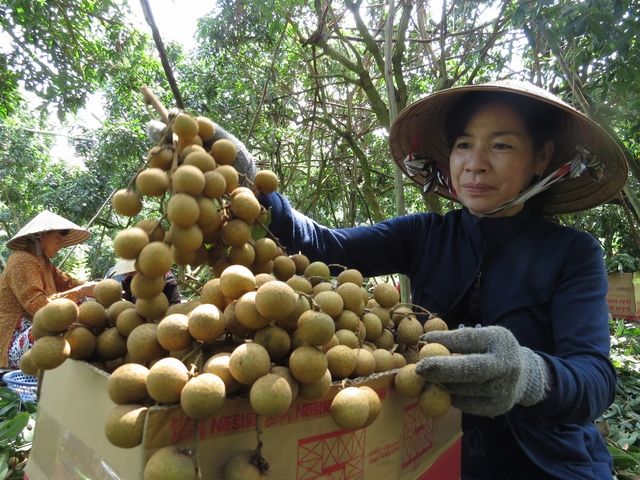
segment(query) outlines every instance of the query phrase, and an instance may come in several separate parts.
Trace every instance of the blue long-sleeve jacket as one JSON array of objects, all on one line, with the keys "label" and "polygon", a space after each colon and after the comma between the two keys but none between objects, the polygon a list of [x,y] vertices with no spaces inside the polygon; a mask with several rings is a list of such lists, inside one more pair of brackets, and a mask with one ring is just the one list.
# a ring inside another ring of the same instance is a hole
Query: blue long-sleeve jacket
[{"label": "blue long-sleeve jacket", "polygon": [[[464,209],[441,215],[426,213],[401,216],[370,226],[339,229],[328,229],[292,209],[285,197],[275,193],[262,198],[262,203],[273,211],[270,230],[291,253],[302,252],[310,258],[358,269],[366,276],[400,273],[408,275],[411,283],[412,302],[446,318],[472,284],[480,279],[480,316],[484,325],[500,325],[510,329],[521,344],[530,348],[545,358],[552,374],[553,386],[545,400],[532,407],[517,407],[494,421],[484,419],[483,428],[508,428],[508,433],[530,460],[551,479],[611,479],[611,458],[593,422],[614,400],[616,373],[609,360],[610,343],[606,297],[607,283],[600,245],[589,234],[556,224],[533,213],[528,209],[513,217],[477,218]],[[503,230],[501,248],[492,254],[489,262],[484,262],[486,231]],[[505,458],[505,467],[487,478],[528,478]],[[473,471],[492,471],[489,458],[474,458]]]}]

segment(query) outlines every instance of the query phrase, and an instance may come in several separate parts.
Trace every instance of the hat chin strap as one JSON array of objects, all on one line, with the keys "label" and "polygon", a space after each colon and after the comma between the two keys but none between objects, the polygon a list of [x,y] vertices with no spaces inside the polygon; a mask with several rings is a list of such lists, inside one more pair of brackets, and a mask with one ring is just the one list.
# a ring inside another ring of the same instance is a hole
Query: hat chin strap
[{"label": "hat chin strap", "polygon": [[568,178],[576,178],[586,171],[589,171],[595,181],[599,181],[604,170],[602,163],[595,156],[590,149],[581,145],[576,145],[577,152],[573,159],[568,161],[546,176],[534,182],[506,203],[495,209],[480,215],[481,216],[490,216],[514,206],[523,204],[532,197],[548,189],[556,183]]},{"label": "hat chin strap", "polygon": [[[548,189],[556,183],[567,178],[577,178],[587,170],[594,181],[599,182],[603,176],[605,168],[592,150],[582,145],[576,145],[576,153],[574,157],[547,175],[534,182],[510,200],[499,207],[483,214],[476,214],[480,216],[490,216],[514,206],[522,204],[532,197]],[[423,185],[423,193],[432,193],[439,187],[447,190],[455,200],[457,195],[451,182],[449,172],[439,163],[417,155],[410,152],[403,161],[409,177],[421,177]]]}]

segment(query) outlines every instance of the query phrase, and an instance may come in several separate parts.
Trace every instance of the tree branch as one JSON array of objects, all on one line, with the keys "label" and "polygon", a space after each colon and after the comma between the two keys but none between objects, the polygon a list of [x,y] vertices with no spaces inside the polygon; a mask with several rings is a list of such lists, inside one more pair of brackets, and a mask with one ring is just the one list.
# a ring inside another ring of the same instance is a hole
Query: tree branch
[{"label": "tree branch", "polygon": [[176,103],[176,106],[180,109],[184,109],[184,103],[167,56],[161,36],[155,22],[152,11],[147,0],[140,0],[145,19],[152,31],[152,35],[161,60],[162,65]]}]

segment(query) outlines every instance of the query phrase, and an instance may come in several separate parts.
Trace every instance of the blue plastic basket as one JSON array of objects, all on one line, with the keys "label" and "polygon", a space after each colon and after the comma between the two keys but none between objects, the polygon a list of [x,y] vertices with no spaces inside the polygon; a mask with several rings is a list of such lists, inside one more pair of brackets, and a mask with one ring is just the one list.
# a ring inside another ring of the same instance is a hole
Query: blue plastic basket
[{"label": "blue plastic basket", "polygon": [[37,377],[24,374],[21,370],[15,370],[7,373],[2,377],[2,381],[12,390],[18,394],[23,402],[37,402]]}]

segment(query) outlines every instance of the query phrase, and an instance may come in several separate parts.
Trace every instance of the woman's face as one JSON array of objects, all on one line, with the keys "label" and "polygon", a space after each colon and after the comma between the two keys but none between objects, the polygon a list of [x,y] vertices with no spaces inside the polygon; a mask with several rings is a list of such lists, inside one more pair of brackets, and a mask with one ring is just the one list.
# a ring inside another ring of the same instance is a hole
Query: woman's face
[{"label": "woman's face", "polygon": [[[461,135],[456,138],[449,158],[452,183],[460,202],[476,215],[485,214],[506,203],[523,190],[530,182],[534,175],[541,175],[548,166],[553,150],[553,142],[548,142],[539,152],[534,152],[533,142],[519,114],[506,103],[495,102],[484,105],[472,116]],[[522,211],[523,205],[517,205],[499,212],[495,216],[510,216]]]},{"label": "woman's face", "polygon": [[40,246],[44,255],[48,258],[52,258],[55,257],[61,248],[64,240],[64,236],[61,232],[57,231],[48,231],[40,234]]}]

